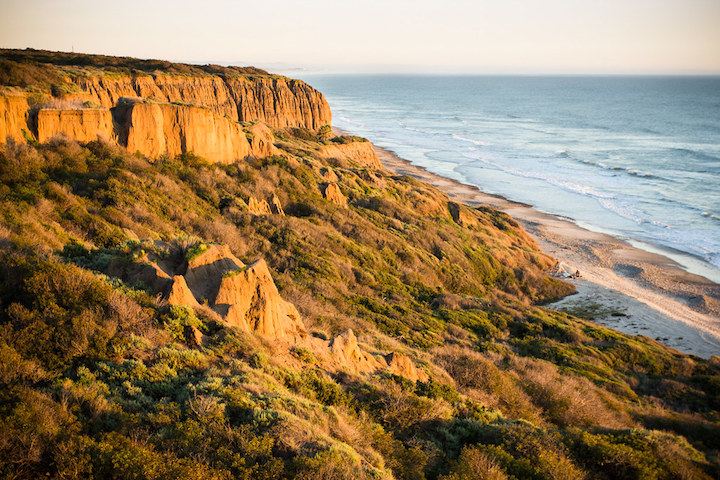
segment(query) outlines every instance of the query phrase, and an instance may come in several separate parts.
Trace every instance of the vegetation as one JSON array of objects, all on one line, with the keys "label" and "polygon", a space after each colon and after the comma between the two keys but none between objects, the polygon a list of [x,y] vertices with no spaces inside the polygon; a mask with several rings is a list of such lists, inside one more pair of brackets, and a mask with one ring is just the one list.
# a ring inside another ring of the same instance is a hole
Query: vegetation
[{"label": "vegetation", "polygon": [[[144,60],[135,58],[48,51],[27,48],[23,50],[13,49],[0,49],[0,85],[15,86],[24,88],[29,86],[36,87],[49,87],[54,90],[68,88],[68,84],[63,77],[69,73],[80,75],[89,69],[102,70],[107,74],[130,74],[134,72],[150,74],[160,71],[166,74],[185,75],[218,75],[228,77],[247,75],[269,75],[266,71],[253,67],[225,67],[217,65],[196,65],[176,63],[162,60]],[[54,96],[58,96],[54,91]]]},{"label": "vegetation", "polygon": [[[452,219],[446,197],[427,184],[335,160],[330,164],[312,156],[318,138],[288,131],[278,134],[279,157],[218,166],[192,156],[151,162],[106,144],[57,141],[42,145],[5,144],[0,154],[0,476],[6,478],[282,478],[523,479],[616,478],[641,479],[718,478],[720,364],[675,352],[646,337],[631,337],[540,305],[572,291],[570,286],[544,273],[553,263],[509,217],[492,210],[463,208],[463,226]],[[245,264],[265,257],[284,298],[295,304],[315,337],[328,338],[351,327],[370,351],[403,349],[431,378],[418,383],[386,373],[357,376],[330,371],[311,351],[298,347],[285,350],[224,325],[206,311],[164,306],[140,272],[148,257],[191,259],[210,243],[225,243]],[[265,198],[277,194],[288,215],[250,216],[245,203],[249,196]],[[350,204],[345,208],[326,201],[318,189],[332,172]],[[188,328],[203,332],[201,346],[187,340]]]}]

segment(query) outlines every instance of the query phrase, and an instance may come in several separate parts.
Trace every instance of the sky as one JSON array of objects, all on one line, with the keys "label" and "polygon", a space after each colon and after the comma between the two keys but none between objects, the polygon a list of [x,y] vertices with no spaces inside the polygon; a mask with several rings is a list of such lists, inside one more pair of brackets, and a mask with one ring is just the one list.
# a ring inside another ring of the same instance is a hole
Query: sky
[{"label": "sky", "polygon": [[133,0],[113,1],[91,0],[0,0],[0,47],[33,48],[165,59],[184,62],[253,65],[277,71],[304,70],[334,72],[537,74],[548,73],[651,74],[720,74],[720,0],[399,0],[385,1],[305,0],[254,0],[250,2],[226,0]]}]

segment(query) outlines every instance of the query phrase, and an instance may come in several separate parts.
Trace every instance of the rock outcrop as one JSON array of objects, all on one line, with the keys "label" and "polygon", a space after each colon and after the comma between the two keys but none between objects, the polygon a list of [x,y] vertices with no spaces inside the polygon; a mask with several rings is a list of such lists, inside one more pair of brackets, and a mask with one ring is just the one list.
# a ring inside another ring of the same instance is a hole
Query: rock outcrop
[{"label": "rock outcrop", "polygon": [[80,92],[72,95],[74,99],[92,102],[110,109],[123,97],[140,97],[160,102],[189,104],[208,108],[220,115],[237,122],[261,121],[273,128],[300,127],[316,130],[322,126],[331,124],[331,112],[327,102],[321,93],[302,81],[278,76],[262,75],[224,77],[212,75],[190,76],[155,73],[151,75],[144,74],[130,75],[101,75],[83,76],[72,80],[79,88]]},{"label": "rock outcrop", "polygon": [[227,79],[227,85],[237,106],[238,120],[243,121],[259,120],[274,128],[282,128],[299,126],[314,130],[331,123],[331,112],[327,102],[322,94],[302,81],[274,76],[257,76],[253,77],[238,77]]},{"label": "rock outcrop", "polygon": [[340,189],[336,183],[328,183],[324,188],[323,194],[324,198],[330,202],[340,206],[344,206],[347,205],[347,200]]},{"label": "rock outcrop", "polygon": [[272,212],[272,213],[277,214],[283,216],[285,215],[285,213],[279,198],[278,198],[276,194],[274,194],[271,198],[270,204]]},{"label": "rock outcrop", "polygon": [[227,245],[210,245],[204,247],[187,261],[187,268],[184,276],[188,286],[198,301],[214,301],[220,286],[223,277],[226,273],[244,268],[244,263],[234,256]]},{"label": "rock outcrop", "polygon": [[211,308],[221,316],[227,323],[244,331],[268,338],[279,339],[290,339],[307,334],[300,315],[295,306],[281,298],[265,260],[259,260],[247,266],[234,256],[227,245],[210,245],[195,251],[195,255],[188,259],[185,276],[175,276],[167,298],[168,303],[192,306],[194,300],[206,300]]},{"label": "rock outcrop", "polygon": [[253,157],[260,158],[270,157],[278,152],[277,148],[273,144],[274,140],[274,136],[271,129],[266,125],[261,123],[257,123],[248,128],[248,132],[250,136],[249,142],[250,146],[250,153]]},{"label": "rock outcrop", "polygon": [[242,128],[238,123],[216,114],[206,108],[183,105],[161,104],[138,101],[125,101],[123,106],[117,107],[117,117],[122,127],[120,139],[130,152],[138,152],[151,158],[167,155],[173,157],[181,154],[192,153],[219,163],[229,163],[243,159],[252,153],[250,145]]},{"label": "rock outcrop", "polygon": [[0,144],[5,142],[8,138],[18,142],[24,141],[23,129],[29,136],[31,131],[28,125],[28,102],[25,94],[11,89],[0,89]]},{"label": "rock outcrop", "polygon": [[181,275],[174,275],[172,281],[165,298],[167,304],[196,308],[200,306],[187,284],[184,277]]},{"label": "rock outcrop", "polygon": [[479,222],[475,216],[471,212],[468,207],[458,203],[454,202],[448,202],[448,209],[451,216],[454,221],[459,225],[464,227],[468,227],[477,226]]},{"label": "rock outcrop", "polygon": [[371,373],[383,367],[383,364],[379,362],[376,358],[362,350],[353,331],[349,328],[348,330],[332,339],[329,345],[332,356],[342,370],[356,374]]},{"label": "rock outcrop", "polygon": [[241,270],[229,272],[223,276],[218,293],[213,303],[213,307],[228,323],[241,329],[268,338],[289,338],[305,335],[306,331],[301,319],[300,315],[294,305],[282,299],[273,281],[265,260],[259,260]]},{"label": "rock outcrop", "polygon": [[358,375],[382,372],[386,372],[400,376],[412,381],[426,381],[429,377],[425,372],[417,368],[413,362],[407,355],[396,352],[392,352],[386,355],[373,355],[363,350],[359,344],[353,330],[349,329],[336,336],[325,346],[316,346],[316,352],[323,356],[323,350],[329,350],[329,361],[334,369]]},{"label": "rock outcrop", "polygon": [[362,167],[374,169],[381,169],[381,164],[373,146],[371,142],[367,141],[356,141],[347,143],[333,143],[321,146],[318,152],[318,157],[325,159],[333,159],[345,163],[350,163]]},{"label": "rock outcrop", "polygon": [[193,326],[186,326],[184,334],[186,342],[190,347],[199,348],[202,344],[203,339],[203,335],[201,331],[197,327]]},{"label": "rock outcrop", "polygon": [[265,199],[258,200],[255,196],[250,196],[247,203],[248,207],[248,211],[250,214],[259,216],[262,215],[268,215],[272,214],[272,212],[269,204]]},{"label": "rock outcrop", "polygon": [[403,353],[393,352],[384,357],[387,364],[387,371],[390,373],[401,376],[413,381],[428,381],[428,375],[423,371],[418,369],[409,357]]},{"label": "rock outcrop", "polygon": [[44,143],[56,136],[63,136],[81,142],[87,142],[99,139],[110,140],[115,136],[111,112],[107,109],[101,108],[77,108],[73,109],[43,108],[37,112],[37,141]]}]

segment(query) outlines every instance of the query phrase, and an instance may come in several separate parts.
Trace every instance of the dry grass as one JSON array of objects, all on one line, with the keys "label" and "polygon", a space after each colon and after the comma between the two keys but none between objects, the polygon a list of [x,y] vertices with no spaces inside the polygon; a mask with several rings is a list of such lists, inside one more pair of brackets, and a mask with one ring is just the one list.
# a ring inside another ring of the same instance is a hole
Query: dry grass
[{"label": "dry grass", "polygon": [[457,384],[460,391],[485,405],[499,409],[505,415],[511,418],[521,418],[536,424],[542,424],[541,410],[533,404],[531,397],[527,395],[519,385],[514,376],[496,366],[497,359],[468,349],[456,346],[444,346],[435,350],[435,361],[447,371]]},{"label": "dry grass", "polygon": [[561,373],[557,366],[549,362],[530,358],[515,357],[511,363],[511,367],[524,390],[528,393],[534,404],[542,409],[544,417],[555,424],[565,426],[571,425],[588,427],[593,426],[608,428],[626,428],[636,426],[623,406],[608,394],[587,379],[567,373]]}]

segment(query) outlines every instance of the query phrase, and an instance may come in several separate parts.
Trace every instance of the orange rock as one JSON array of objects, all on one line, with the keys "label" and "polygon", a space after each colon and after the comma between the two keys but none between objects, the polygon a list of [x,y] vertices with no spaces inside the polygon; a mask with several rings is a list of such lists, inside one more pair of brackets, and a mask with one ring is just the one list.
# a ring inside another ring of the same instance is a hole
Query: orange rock
[{"label": "orange rock", "polygon": [[248,212],[253,215],[268,215],[272,214],[270,206],[266,200],[259,200],[252,196],[248,200]]},{"label": "orange rock", "polygon": [[80,94],[73,94],[73,99],[81,101],[88,101],[108,109],[114,107],[122,97],[135,97],[139,96],[137,92],[133,86],[132,77],[128,75],[100,75],[98,76],[79,76],[74,80],[80,89]]},{"label": "orange rock", "polygon": [[166,295],[166,302],[170,305],[188,306],[186,307],[196,308],[200,306],[196,299],[193,295],[186,282],[184,277],[180,275],[175,275],[172,279],[172,283]]},{"label": "orange rock", "polygon": [[244,264],[234,256],[227,245],[209,245],[201,252],[188,260],[188,264],[185,274],[185,279],[188,286],[196,299],[200,301],[206,299],[212,301],[216,296],[219,289],[222,278],[228,272],[244,268]]},{"label": "orange rock", "polygon": [[263,158],[271,156],[278,152],[277,148],[273,145],[274,140],[274,136],[271,129],[264,124],[258,123],[249,128],[248,130],[251,135],[250,144],[250,155],[256,158]]},{"label": "orange rock", "polygon": [[322,94],[302,81],[274,76],[256,76],[252,77],[242,77],[228,78],[227,83],[238,108],[238,121],[261,121],[273,128],[304,127],[312,130],[316,130],[325,125],[331,125],[331,113],[329,105]]},{"label": "orange rock", "polygon": [[339,365],[340,369],[357,374],[374,372],[383,365],[371,355],[362,351],[352,330],[348,329],[347,331],[333,338],[330,343],[330,350],[334,359]]},{"label": "orange rock", "polygon": [[215,162],[228,163],[243,159],[250,154],[250,145],[240,125],[205,108],[182,105],[135,102],[126,107],[123,140],[129,151],[138,152],[151,158],[167,155],[171,157],[187,153],[192,153]]},{"label": "orange rock", "polygon": [[318,152],[319,157],[325,159],[332,159],[349,162],[365,168],[378,169],[382,168],[381,164],[377,155],[371,142],[367,141],[357,141],[344,144],[337,144],[333,143],[321,146]]},{"label": "orange rock", "polygon": [[186,326],[184,332],[186,343],[191,347],[198,348],[202,346],[203,336],[199,329],[194,326]]},{"label": "orange rock", "polygon": [[325,198],[329,201],[338,205],[343,206],[347,205],[347,200],[340,189],[336,183],[330,183],[326,185],[323,193]]},{"label": "orange rock", "polygon": [[328,103],[322,94],[302,81],[267,75],[241,76],[226,78],[211,75],[203,76],[169,75],[158,73],[151,76],[147,74],[110,76],[104,75],[79,77],[74,80],[82,91],[81,99],[91,101],[110,109],[123,97],[142,97],[161,102],[175,102],[205,107],[222,116],[235,121],[261,121],[273,128],[302,127],[317,130],[322,126],[331,124],[331,113]]},{"label": "orange rock", "polygon": [[330,183],[336,182],[340,179],[335,172],[329,167],[324,166],[320,166],[317,170],[319,175],[325,180]]},{"label": "orange rock", "polygon": [[150,77],[145,77],[142,81],[138,81],[141,77],[135,77],[134,85],[139,96],[148,98],[152,97],[161,102],[178,102],[207,108],[219,115],[234,121],[238,121],[236,104],[224,80],[218,76],[192,76],[170,75],[157,73]]},{"label": "orange rock", "polygon": [[[17,141],[24,141],[23,130],[36,134],[43,142],[59,133],[81,142],[103,137],[110,139],[117,136],[120,144],[152,158],[164,155],[174,156],[191,152],[214,162],[229,163],[251,155],[259,158],[276,154],[271,128],[303,127],[315,130],[332,122],[330,108],[323,95],[302,81],[267,75],[241,76],[227,78],[210,75],[157,75],[69,75],[80,91],[64,95],[63,101],[100,105],[103,109],[41,109],[36,122],[28,116],[27,93],[7,88],[0,90],[0,144],[9,137]],[[253,142],[248,141],[239,122],[265,122],[249,128]],[[109,109],[118,114],[119,122],[114,127]],[[136,102],[122,102],[134,98]]]},{"label": "orange rock", "polygon": [[108,109],[67,109],[41,108],[37,114],[37,141],[43,143],[56,136],[61,135],[73,140],[81,142],[95,141],[99,138],[109,140],[114,139],[114,133],[112,115]]},{"label": "orange rock", "polygon": [[306,331],[300,315],[294,305],[282,299],[273,281],[265,260],[259,260],[244,269],[230,272],[223,276],[213,307],[229,324],[236,326],[245,331],[269,338],[290,338],[296,336],[304,336]]},{"label": "orange rock", "polygon": [[413,381],[421,380],[422,381],[427,381],[428,376],[424,371],[417,369],[413,362],[407,355],[397,352],[393,352],[384,357],[387,363],[387,371],[393,374],[401,376]]},{"label": "orange rock", "polygon": [[28,115],[28,106],[27,99],[25,94],[8,89],[0,92],[0,144],[4,143],[9,138],[17,142],[24,142],[23,129],[29,134],[31,129],[27,126]]},{"label": "orange rock", "polygon": [[461,204],[454,202],[448,202],[448,209],[454,221],[458,224],[465,227],[469,227],[478,225],[479,223],[475,215],[470,212],[469,208]]},{"label": "orange rock", "polygon": [[270,205],[271,203],[271,209],[273,213],[278,214],[282,216],[286,215],[285,214],[284,210],[280,201],[276,194],[272,195]]}]

